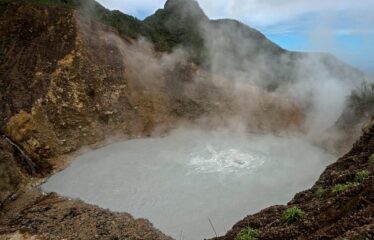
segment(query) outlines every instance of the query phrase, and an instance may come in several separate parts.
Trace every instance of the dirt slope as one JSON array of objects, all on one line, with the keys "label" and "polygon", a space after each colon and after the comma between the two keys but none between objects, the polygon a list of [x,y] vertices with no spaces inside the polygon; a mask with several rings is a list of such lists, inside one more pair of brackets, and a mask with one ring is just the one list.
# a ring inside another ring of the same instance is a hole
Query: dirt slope
[{"label": "dirt slope", "polygon": [[135,219],[127,213],[115,213],[78,201],[68,200],[53,194],[43,195],[39,192],[35,190],[27,193],[21,196],[5,208],[6,214],[0,219],[0,239],[11,239],[23,233],[25,239],[32,239],[32,237],[40,239],[88,239],[94,239],[113,240],[118,239],[141,240],[166,240],[171,239],[153,228],[151,223],[144,219]]}]

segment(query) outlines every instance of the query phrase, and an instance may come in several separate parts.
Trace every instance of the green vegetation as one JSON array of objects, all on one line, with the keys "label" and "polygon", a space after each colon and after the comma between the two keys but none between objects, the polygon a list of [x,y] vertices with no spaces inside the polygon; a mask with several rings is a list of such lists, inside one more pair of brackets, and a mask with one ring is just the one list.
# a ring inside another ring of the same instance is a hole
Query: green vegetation
[{"label": "green vegetation", "polygon": [[345,192],[350,189],[359,185],[360,184],[356,182],[352,183],[348,182],[350,183],[340,184],[336,184],[332,189],[332,193],[339,194]]},{"label": "green vegetation", "polygon": [[354,240],[368,240],[373,239],[369,236],[361,236],[358,238]]},{"label": "green vegetation", "polygon": [[319,187],[314,193],[314,196],[318,198],[323,198],[326,192],[326,191],[323,187]]},{"label": "green vegetation", "polygon": [[[237,62],[245,61],[254,55],[259,54],[265,49],[275,55],[283,54],[283,50],[269,41],[260,33],[236,21],[221,20],[217,21],[210,21],[200,7],[197,2],[193,1],[177,0],[167,2],[164,9],[160,9],[154,14],[142,21],[136,18],[125,14],[119,11],[110,11],[95,1],[93,0],[0,0],[0,4],[5,3],[19,3],[54,6],[74,8],[79,10],[83,15],[88,15],[103,23],[116,29],[122,37],[127,37],[135,39],[142,37],[153,43],[156,50],[163,52],[170,52],[176,48],[182,48],[187,52],[189,59],[195,63],[204,67],[209,67],[206,60],[209,53],[204,40],[201,27],[208,23],[218,29],[225,26],[228,28],[237,28],[241,35],[254,39],[259,42],[259,47],[248,49],[243,52],[243,48],[237,48],[233,47],[234,54],[242,57]],[[225,41],[235,43],[235,37],[229,34],[225,37]],[[277,88],[277,83],[270,84],[269,88]]]},{"label": "green vegetation", "polygon": [[191,1],[175,1],[175,5],[169,4],[163,9],[159,10],[153,15],[145,19],[144,23],[155,31],[151,38],[157,48],[163,51],[171,51],[174,47],[182,46],[189,54],[195,62],[201,62],[207,54],[207,51],[205,47],[204,42],[200,29],[200,23],[207,19],[205,15],[195,2]]},{"label": "green vegetation", "polygon": [[350,189],[358,186],[367,179],[369,178],[370,172],[366,170],[362,170],[362,171],[357,172],[354,179],[354,182],[349,182],[342,184],[336,184],[336,185],[332,187],[332,193],[339,194],[347,191]]},{"label": "green vegetation", "polygon": [[282,221],[285,223],[289,224],[295,222],[303,217],[305,214],[302,210],[297,207],[293,207],[284,211],[282,215]]},{"label": "green vegetation", "polygon": [[235,238],[235,240],[258,240],[259,238],[259,232],[256,230],[249,227],[248,228],[242,229]]},{"label": "green vegetation", "polygon": [[134,17],[125,14],[121,12],[116,10],[114,11],[110,11],[100,5],[95,3],[93,7],[94,11],[94,17],[99,21],[107,25],[114,27],[118,31],[120,35],[136,39],[141,36],[151,40],[152,30],[148,26],[144,25],[141,21]]},{"label": "green vegetation", "polygon": [[142,21],[134,17],[125,14],[119,11],[110,11],[95,1],[93,0],[0,0],[0,4],[18,3],[75,8],[79,9],[82,14],[92,16],[98,21],[110,26],[116,29],[120,35],[136,39],[142,36],[152,42],[157,50],[170,52],[176,47],[181,46],[188,52],[192,60],[199,64],[207,54],[201,34],[199,26],[199,22],[206,17],[201,9],[197,9],[198,5],[191,1],[180,1],[178,7],[172,6],[159,10],[153,15]]},{"label": "green vegetation", "polygon": [[362,111],[362,109],[366,109],[370,108],[374,106],[374,84],[373,82],[369,82],[363,81],[365,82],[362,82],[361,86],[355,90],[353,90],[349,98],[349,103],[350,107],[351,107],[357,111]]},{"label": "green vegetation", "polygon": [[369,178],[370,172],[366,170],[362,170],[362,171],[357,172],[355,178],[355,182],[361,183],[365,181],[365,180]]},{"label": "green vegetation", "polygon": [[372,154],[369,158],[369,162],[370,164],[374,164],[374,154]]},{"label": "green vegetation", "polygon": [[[191,10],[190,14],[186,14],[191,7],[189,2],[181,1],[182,6],[177,8],[173,7],[167,7],[164,9],[159,10],[153,15],[142,21],[118,11],[109,11],[97,3],[91,4],[93,7],[89,10],[95,12],[94,16],[99,21],[105,24],[113,27],[117,29],[120,35],[137,39],[135,38],[143,37],[152,42],[158,51],[163,51],[170,52],[176,47],[183,47],[189,54],[192,60],[199,62],[205,56],[206,52],[203,39],[198,24],[202,17],[201,15],[195,16],[192,14],[197,10]],[[183,12],[179,11],[183,8]]]},{"label": "green vegetation", "polygon": [[122,12],[115,10],[116,11],[111,11],[107,9],[95,1],[93,0],[0,0],[0,3],[18,3],[38,5],[44,6],[63,7],[74,8],[78,9],[84,15],[89,15],[93,17],[98,21],[117,29],[120,35],[125,36],[132,38],[137,38],[141,35],[145,37],[150,39],[150,35],[151,29],[144,24],[139,20],[134,17],[124,14]]}]

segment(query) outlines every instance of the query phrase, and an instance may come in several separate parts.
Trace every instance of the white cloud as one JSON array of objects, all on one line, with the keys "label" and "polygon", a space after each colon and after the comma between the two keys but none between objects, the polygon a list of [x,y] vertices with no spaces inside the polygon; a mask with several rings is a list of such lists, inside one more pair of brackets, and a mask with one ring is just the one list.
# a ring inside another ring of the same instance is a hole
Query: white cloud
[{"label": "white cloud", "polygon": [[374,0],[361,0],[359,1],[353,0],[282,0],[198,0],[210,17],[222,17],[222,16],[239,19],[243,21],[256,26],[263,27],[279,24],[285,22],[289,22],[309,14],[336,15],[347,12],[361,17],[363,13],[368,16],[372,15],[371,13],[374,8]]},{"label": "white cloud", "polygon": [[[291,31],[296,29],[305,28],[305,22],[307,17],[311,15],[317,15],[319,24],[334,21],[334,19],[340,17],[344,19],[344,23],[340,23],[339,28],[335,27],[337,34],[362,33],[372,32],[372,26],[374,22],[374,14],[371,13],[374,8],[374,0],[307,0],[198,0],[201,6],[210,18],[232,18],[237,19],[251,26],[264,30],[269,30],[273,29],[277,32],[284,32],[284,30]],[[162,8],[166,0],[97,0],[109,9],[117,9],[129,14],[144,18],[144,14],[149,15],[156,11],[158,8]],[[281,30],[276,26],[281,25]]]},{"label": "white cloud", "polygon": [[[373,69],[372,57],[374,37],[374,14],[372,13],[374,8],[374,0],[197,0],[202,8],[210,18],[232,18],[243,22],[248,25],[257,29],[269,36],[282,36],[294,34],[303,36],[309,39],[308,48],[303,50],[329,51],[339,56],[346,56],[351,50],[342,48],[334,49],[341,46],[336,44],[335,37],[357,36],[362,37],[365,41],[365,49],[370,49],[362,51],[363,46],[357,46],[358,50],[363,56],[359,57],[360,61],[370,65],[370,69]],[[98,0],[101,4],[110,9],[116,9],[139,18],[143,18],[154,13],[159,8],[163,8],[166,0]],[[350,58],[345,59],[350,63]]]}]

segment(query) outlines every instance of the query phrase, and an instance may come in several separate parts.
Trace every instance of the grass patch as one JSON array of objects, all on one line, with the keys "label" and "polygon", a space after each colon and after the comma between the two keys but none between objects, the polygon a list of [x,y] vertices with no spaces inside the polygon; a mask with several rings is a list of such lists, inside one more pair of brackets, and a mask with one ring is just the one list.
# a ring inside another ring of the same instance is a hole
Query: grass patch
[{"label": "grass patch", "polygon": [[296,207],[292,207],[284,211],[282,215],[282,221],[285,223],[289,224],[297,221],[302,218],[305,214],[302,210]]},{"label": "grass patch", "polygon": [[235,240],[258,240],[259,238],[259,231],[249,227],[244,229],[243,229],[239,232],[235,238]]},{"label": "grass patch", "polygon": [[357,172],[355,178],[355,182],[361,183],[365,181],[365,180],[369,178],[370,172],[366,170],[362,170],[362,171]]},{"label": "grass patch", "polygon": [[359,185],[359,183],[355,182],[353,183],[337,184],[332,188],[332,193],[339,194],[345,192],[350,189]]},{"label": "grass patch", "polygon": [[372,154],[369,158],[369,162],[370,164],[374,164],[374,154]]},{"label": "grass patch", "polygon": [[339,194],[347,191],[352,188],[359,186],[362,183],[369,178],[370,174],[370,172],[366,170],[362,170],[362,171],[357,172],[355,176],[354,182],[349,182],[342,184],[337,184],[331,188],[332,193]]},{"label": "grass patch", "polygon": [[326,192],[326,189],[322,188],[323,187],[318,187],[316,191],[315,190],[314,195],[315,197],[320,199],[323,198]]}]

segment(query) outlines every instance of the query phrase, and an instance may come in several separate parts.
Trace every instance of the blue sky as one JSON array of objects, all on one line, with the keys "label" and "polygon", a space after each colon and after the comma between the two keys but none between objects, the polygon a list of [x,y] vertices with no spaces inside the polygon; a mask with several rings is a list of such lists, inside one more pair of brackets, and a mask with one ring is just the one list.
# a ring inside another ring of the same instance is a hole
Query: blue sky
[{"label": "blue sky", "polygon": [[[200,5],[210,18],[232,18],[240,21],[263,32],[267,37],[285,49],[297,51],[307,51],[330,52],[342,60],[368,72],[374,73],[374,0],[251,0],[198,0]],[[110,9],[117,9],[141,19],[155,12],[158,8],[162,8],[166,0],[98,0],[101,4]]]}]

